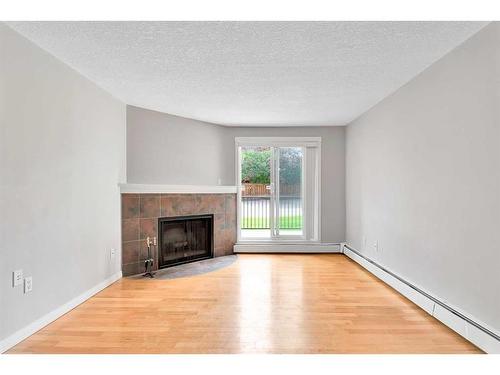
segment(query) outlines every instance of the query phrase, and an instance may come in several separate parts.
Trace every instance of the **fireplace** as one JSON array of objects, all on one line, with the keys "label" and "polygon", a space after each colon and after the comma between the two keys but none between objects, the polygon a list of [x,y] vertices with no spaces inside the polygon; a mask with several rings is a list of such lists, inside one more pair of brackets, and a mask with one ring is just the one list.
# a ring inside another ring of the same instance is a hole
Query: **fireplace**
[{"label": "fireplace", "polygon": [[201,215],[167,217],[158,219],[158,235],[159,239],[158,246],[158,262],[159,268],[163,268],[171,266],[203,259],[212,258],[214,246],[213,241],[213,221],[214,215],[210,214]]},{"label": "fireplace", "polygon": [[157,238],[157,246],[153,247],[151,254],[153,259],[153,270],[157,270],[160,263],[168,263],[168,257],[162,261],[159,257],[160,249],[159,242],[160,232],[160,218],[166,218],[177,219],[191,215],[200,215],[204,217],[213,215],[213,228],[212,232],[213,250],[213,257],[233,254],[233,247],[236,241],[236,194],[207,193],[189,194],[137,193],[122,193],[122,270],[124,277],[144,272],[144,262],[148,255],[146,244],[147,236],[151,239]]}]

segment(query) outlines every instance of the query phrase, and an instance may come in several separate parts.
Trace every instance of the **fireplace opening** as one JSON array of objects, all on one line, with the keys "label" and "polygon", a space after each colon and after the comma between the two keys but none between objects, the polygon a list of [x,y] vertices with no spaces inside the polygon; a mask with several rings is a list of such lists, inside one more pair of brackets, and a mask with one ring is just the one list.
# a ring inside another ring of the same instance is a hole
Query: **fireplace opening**
[{"label": "fireplace opening", "polygon": [[159,251],[158,258],[159,268],[163,268],[171,266],[214,257],[213,256],[213,215],[196,215],[190,216],[159,218],[158,228],[159,246]]}]

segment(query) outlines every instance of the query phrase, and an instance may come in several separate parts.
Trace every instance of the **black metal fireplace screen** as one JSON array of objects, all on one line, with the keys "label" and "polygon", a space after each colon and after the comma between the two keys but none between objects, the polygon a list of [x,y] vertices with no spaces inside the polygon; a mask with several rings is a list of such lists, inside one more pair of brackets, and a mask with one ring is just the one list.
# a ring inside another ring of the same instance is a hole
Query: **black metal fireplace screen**
[{"label": "black metal fireplace screen", "polygon": [[181,264],[213,257],[213,215],[195,215],[190,216],[159,218],[158,226],[159,246],[158,260],[160,268]]}]

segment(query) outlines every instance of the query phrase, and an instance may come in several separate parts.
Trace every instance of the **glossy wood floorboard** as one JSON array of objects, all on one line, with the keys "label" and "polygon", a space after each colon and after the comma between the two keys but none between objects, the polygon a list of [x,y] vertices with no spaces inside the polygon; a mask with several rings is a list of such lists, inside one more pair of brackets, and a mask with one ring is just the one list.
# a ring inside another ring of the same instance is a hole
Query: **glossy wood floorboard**
[{"label": "glossy wood floorboard", "polygon": [[11,349],[9,353],[480,353],[478,349],[370,274],[348,258],[340,254],[304,255],[271,255],[243,254],[229,267],[207,274],[173,280],[121,279],[59,319]]}]

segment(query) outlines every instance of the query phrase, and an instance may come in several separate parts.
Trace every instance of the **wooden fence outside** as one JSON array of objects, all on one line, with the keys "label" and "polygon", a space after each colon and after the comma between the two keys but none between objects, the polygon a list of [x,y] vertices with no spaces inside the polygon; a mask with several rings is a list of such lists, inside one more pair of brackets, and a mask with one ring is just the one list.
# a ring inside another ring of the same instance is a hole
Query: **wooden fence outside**
[{"label": "wooden fence outside", "polygon": [[[260,196],[269,196],[271,191],[266,188],[267,184],[243,183],[244,189],[242,192],[242,196],[247,196],[251,197]],[[300,196],[300,188],[301,188],[300,184],[296,184],[292,185],[280,185],[280,194],[286,196]]]}]

